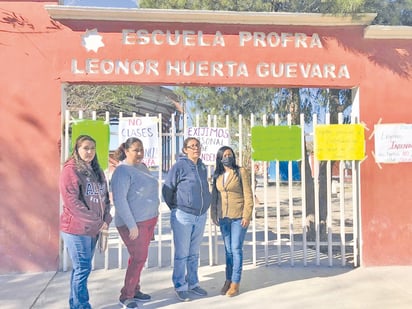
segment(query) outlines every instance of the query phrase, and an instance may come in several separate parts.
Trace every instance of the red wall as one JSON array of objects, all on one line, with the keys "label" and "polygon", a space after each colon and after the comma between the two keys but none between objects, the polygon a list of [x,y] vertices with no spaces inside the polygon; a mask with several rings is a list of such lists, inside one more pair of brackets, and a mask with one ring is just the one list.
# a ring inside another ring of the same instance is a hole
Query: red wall
[{"label": "red wall", "polygon": [[[412,197],[409,186],[412,181],[412,163],[385,164],[377,165],[373,159],[374,139],[370,140],[366,138],[366,146],[368,158],[361,164],[362,177],[361,188],[362,216],[363,250],[363,265],[412,265],[412,225],[411,221],[412,215]],[[411,42],[394,41],[390,44],[375,49],[377,64],[370,63],[366,68],[366,79],[360,84],[366,88],[361,90],[361,117],[370,127],[369,135],[373,133],[373,125],[381,121],[385,123],[411,123],[412,110],[410,88],[411,90],[411,70],[407,76],[403,70],[407,64],[411,65]],[[397,48],[408,50],[409,56],[402,56],[396,53]],[[390,63],[391,67],[384,67]]]},{"label": "red wall", "polygon": [[[59,201],[58,180],[60,168],[61,103],[61,87],[63,82],[94,82],[152,84],[233,85],[274,87],[293,86],[360,87],[360,118],[371,131],[366,131],[367,158],[361,165],[362,265],[412,265],[412,215],[411,198],[408,194],[409,185],[412,181],[412,165],[407,163],[377,166],[373,158],[374,141],[368,138],[379,119],[384,123],[410,122],[412,45],[410,40],[364,40],[363,35],[364,27],[313,27],[261,26],[143,23],[52,21],[44,8],[45,2],[6,2],[0,2],[0,65],[2,72],[0,76],[0,150],[0,191],[1,195],[0,222],[0,273],[51,270],[58,269],[59,241]],[[347,64],[351,75],[349,79],[291,78],[260,78],[251,70],[248,77],[174,76],[137,75],[72,74],[71,61],[75,58],[81,66],[87,58],[112,59],[136,59],[181,60],[242,61],[252,68],[259,62],[294,62]],[[226,47],[142,46],[121,46],[121,29],[193,30],[214,33],[220,30],[226,37]],[[240,27],[247,31],[319,33],[323,43],[323,49],[239,47],[237,34]],[[105,47],[96,52],[84,50],[80,43],[85,30],[96,28],[104,37]]]}]

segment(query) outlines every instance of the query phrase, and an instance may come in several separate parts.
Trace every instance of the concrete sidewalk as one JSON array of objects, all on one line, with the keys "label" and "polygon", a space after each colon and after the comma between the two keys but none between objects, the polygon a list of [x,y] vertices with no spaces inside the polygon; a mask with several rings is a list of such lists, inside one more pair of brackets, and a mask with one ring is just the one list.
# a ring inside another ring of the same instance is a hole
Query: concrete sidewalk
[{"label": "concrete sidewalk", "polygon": [[[297,267],[272,265],[255,267],[251,265],[245,265],[241,287],[241,294],[234,298],[218,295],[224,280],[224,265],[217,266],[202,266],[199,270],[201,285],[210,293],[206,298],[194,297],[193,301],[186,303],[179,302],[176,298],[171,283],[171,267],[143,269],[142,280],[142,290],[152,295],[152,301],[140,304],[140,308],[219,308],[317,308],[412,308],[412,266],[375,267],[354,269],[349,267],[301,266]],[[70,272],[44,273],[0,276],[0,308],[5,309],[30,308],[44,308],[59,309],[68,308],[68,301]],[[96,309],[112,309],[119,308],[118,303],[119,292],[123,282],[125,269],[94,270],[89,279],[89,288],[92,306]]]}]

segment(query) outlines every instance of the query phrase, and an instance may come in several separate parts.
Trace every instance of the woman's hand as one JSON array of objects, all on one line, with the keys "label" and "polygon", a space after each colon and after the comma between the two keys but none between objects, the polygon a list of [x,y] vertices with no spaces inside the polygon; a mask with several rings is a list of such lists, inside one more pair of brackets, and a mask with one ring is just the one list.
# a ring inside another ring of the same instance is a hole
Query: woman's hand
[{"label": "woman's hand", "polygon": [[250,220],[246,219],[243,218],[241,224],[241,225],[243,228],[247,228],[249,226],[250,222]]},{"label": "woman's hand", "polygon": [[107,230],[108,229],[108,225],[105,221],[99,231]]},{"label": "woman's hand", "polygon": [[135,240],[139,235],[139,231],[137,226],[129,230],[129,237],[131,240]]}]

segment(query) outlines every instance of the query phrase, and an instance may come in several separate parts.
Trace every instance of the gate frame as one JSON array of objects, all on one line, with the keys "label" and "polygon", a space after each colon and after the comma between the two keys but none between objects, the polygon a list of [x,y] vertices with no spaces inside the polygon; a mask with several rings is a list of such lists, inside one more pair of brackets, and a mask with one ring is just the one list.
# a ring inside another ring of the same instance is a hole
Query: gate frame
[{"label": "gate frame", "polygon": [[[269,265],[269,251],[271,244],[277,248],[277,264],[281,266],[282,244],[290,247],[290,265],[295,266],[295,245],[303,245],[303,265],[307,267],[308,257],[308,242],[306,236],[306,218],[305,187],[304,183],[305,175],[304,165],[306,158],[304,143],[305,129],[300,124],[302,132],[301,149],[302,153],[301,176],[302,222],[302,243],[294,241],[292,190],[292,165],[290,160],[288,165],[289,207],[290,238],[288,243],[280,239],[281,232],[280,227],[280,212],[281,208],[279,194],[280,189],[279,166],[279,161],[276,161],[276,194],[277,240],[270,241],[268,235],[269,230],[268,219],[267,162],[263,162],[264,170],[264,240],[259,242],[256,238],[257,229],[256,220],[252,220],[252,241],[245,241],[245,245],[252,245],[252,265],[257,266],[257,245],[264,245],[264,264]],[[359,162],[352,161],[352,186],[352,191],[353,219],[353,265],[356,267],[360,265],[360,213],[360,173]],[[181,144],[180,140],[184,138],[183,133],[177,133],[176,129],[175,117],[171,117],[170,132],[162,132],[162,114],[157,115],[159,132],[158,141],[159,152],[163,153],[163,142],[165,138],[170,138],[171,145],[170,162],[167,166],[171,166],[176,160],[178,150],[176,146]],[[208,244],[209,252],[208,257],[210,266],[218,264],[218,239],[219,233],[216,226],[212,227],[212,222],[209,217],[207,224],[207,228],[204,235],[208,237]],[[331,174],[330,161],[328,161],[327,171],[328,213],[327,219],[328,233],[328,266],[333,266],[332,246],[336,244],[332,241],[331,223]],[[66,108],[65,102],[66,95],[63,87],[64,130],[62,136],[62,164],[68,156],[69,142],[69,130],[71,123],[71,113]],[[314,177],[316,241],[315,239],[316,254],[316,265],[320,266],[320,247],[322,243],[319,237],[319,201],[318,194],[319,190],[317,177]],[[160,209],[157,239],[158,251],[157,267],[162,267],[162,248],[163,236],[162,213]],[[244,139],[251,136],[250,131],[248,136],[244,137],[242,127],[243,115],[239,115],[238,122],[238,138],[239,150],[238,161],[242,166],[243,158],[243,147]],[[60,237],[60,264],[65,272],[68,268],[67,252]],[[109,243],[116,243],[118,250],[118,269],[123,267],[123,245],[121,240],[119,236],[116,240]],[[346,240],[341,241],[341,266],[346,266]],[[218,117],[214,115],[207,115],[207,127],[217,127]],[[345,223],[343,200],[341,203],[341,240],[345,234]],[[160,162],[158,169],[159,191],[159,197],[162,201],[161,191],[163,162]],[[359,90],[355,88],[352,105],[357,111],[359,104]],[[109,269],[109,249],[104,254],[104,269]],[[251,167],[252,189],[255,197],[255,170]],[[188,125],[188,115],[183,116],[183,132],[185,132]],[[250,114],[250,127],[256,126],[255,115]],[[201,127],[200,115],[196,115],[195,127]],[[318,161],[314,160],[314,174],[318,176]],[[313,136],[315,132],[317,115],[313,114]],[[225,117],[225,128],[230,129],[229,115]],[[173,266],[173,243],[171,240],[171,262],[169,266]],[[110,114],[105,112],[105,122],[110,124]],[[266,115],[262,115],[262,125],[267,127]],[[344,181],[340,180],[340,192],[344,192]],[[358,123],[358,116],[352,116],[352,123]],[[78,119],[83,119],[83,111],[78,111]],[[275,126],[279,125],[279,117],[275,114]],[[92,111],[92,120],[96,120],[96,111]],[[256,202],[253,211],[253,218],[256,218]],[[304,123],[304,116],[300,114],[300,123]],[[208,169],[209,178],[211,178],[211,168],[209,164]],[[291,122],[290,113],[287,117],[289,126]],[[255,166],[255,161],[251,159],[251,166]],[[119,120],[123,117],[123,113],[119,113]],[[326,124],[330,123],[327,113]],[[343,119],[340,113],[339,124]],[[343,165],[341,161],[340,166],[340,174]],[[60,213],[62,210],[62,204],[60,200]],[[149,265],[149,257],[145,267]],[[111,175],[107,174],[108,182]],[[95,258],[92,266],[95,268]],[[134,112],[132,117],[137,117]]]}]

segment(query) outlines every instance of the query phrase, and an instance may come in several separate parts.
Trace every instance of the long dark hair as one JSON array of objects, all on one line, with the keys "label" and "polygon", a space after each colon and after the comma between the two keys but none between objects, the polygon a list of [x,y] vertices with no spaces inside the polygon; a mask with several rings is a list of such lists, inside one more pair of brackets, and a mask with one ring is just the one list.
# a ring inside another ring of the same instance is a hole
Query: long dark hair
[{"label": "long dark hair", "polygon": [[213,180],[213,184],[215,187],[216,180],[218,176],[224,174],[225,172],[224,166],[221,161],[222,161],[223,155],[226,150],[230,150],[234,159],[233,161],[233,165],[231,167],[238,176],[239,176],[239,168],[240,168],[236,163],[236,156],[232,148],[228,146],[222,146],[218,151],[216,155],[215,172],[214,170]]},{"label": "long dark hair", "polygon": [[131,147],[134,143],[139,142],[143,147],[143,143],[139,138],[135,137],[129,137],[126,141],[121,144],[115,151],[113,155],[114,158],[119,161],[123,161],[126,157],[125,151]]},{"label": "long dark hair", "polygon": [[[83,174],[87,176],[90,176],[90,171],[87,165],[80,157],[78,150],[84,141],[90,141],[94,143],[96,146],[96,142],[91,136],[87,135],[81,135],[79,136],[78,136],[75,142],[73,150],[70,158],[73,158],[78,171]],[[97,152],[90,164],[93,172],[99,183],[103,183],[104,181],[104,177],[103,179],[101,168],[98,161],[97,154]]]}]

